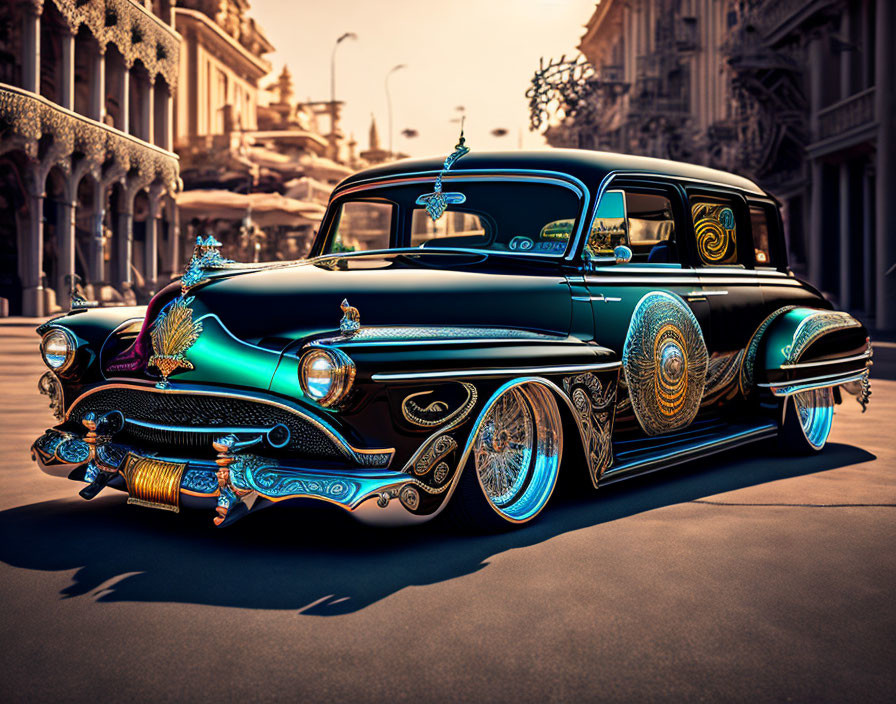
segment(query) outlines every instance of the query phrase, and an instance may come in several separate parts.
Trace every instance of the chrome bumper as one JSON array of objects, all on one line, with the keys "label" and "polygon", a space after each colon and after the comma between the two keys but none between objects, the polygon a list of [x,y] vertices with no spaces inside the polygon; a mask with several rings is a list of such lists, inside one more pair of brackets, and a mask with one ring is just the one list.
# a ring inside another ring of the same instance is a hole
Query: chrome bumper
[{"label": "chrome bumper", "polygon": [[92,483],[100,476],[109,486],[129,492],[129,502],[177,511],[183,506],[206,505],[217,508],[216,524],[229,523],[254,507],[258,498],[273,502],[303,498],[325,501],[343,508],[364,522],[386,524],[422,522],[430,517],[414,514],[415,480],[407,474],[386,469],[354,468],[327,469],[302,467],[290,461],[273,459],[242,452],[235,439],[220,438],[214,446],[219,455],[216,460],[164,457],[122,444],[109,441],[89,428],[84,437],[62,429],[49,429],[32,444],[32,457],[44,473]]}]

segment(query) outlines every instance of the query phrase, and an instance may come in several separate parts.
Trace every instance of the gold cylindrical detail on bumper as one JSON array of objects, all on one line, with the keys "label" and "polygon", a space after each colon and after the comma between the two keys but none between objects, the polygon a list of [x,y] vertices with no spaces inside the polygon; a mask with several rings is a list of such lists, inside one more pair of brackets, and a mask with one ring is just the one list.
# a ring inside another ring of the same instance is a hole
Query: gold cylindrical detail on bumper
[{"label": "gold cylindrical detail on bumper", "polygon": [[128,503],[178,512],[181,480],[187,463],[173,463],[129,454],[124,465],[123,475],[127,484],[129,496]]}]

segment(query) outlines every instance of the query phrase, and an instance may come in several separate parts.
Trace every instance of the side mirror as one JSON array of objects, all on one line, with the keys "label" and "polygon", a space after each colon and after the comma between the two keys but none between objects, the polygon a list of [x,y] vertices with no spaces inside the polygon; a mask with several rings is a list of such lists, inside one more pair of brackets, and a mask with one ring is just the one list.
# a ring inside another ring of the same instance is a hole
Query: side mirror
[{"label": "side mirror", "polygon": [[588,269],[601,265],[614,264],[622,264],[630,262],[633,256],[632,250],[627,245],[617,245],[614,249],[612,254],[608,254],[588,257],[586,251],[585,266]]},{"label": "side mirror", "polygon": [[633,252],[628,246],[622,245],[617,245],[614,249],[615,264],[621,264],[630,262],[633,256]]}]

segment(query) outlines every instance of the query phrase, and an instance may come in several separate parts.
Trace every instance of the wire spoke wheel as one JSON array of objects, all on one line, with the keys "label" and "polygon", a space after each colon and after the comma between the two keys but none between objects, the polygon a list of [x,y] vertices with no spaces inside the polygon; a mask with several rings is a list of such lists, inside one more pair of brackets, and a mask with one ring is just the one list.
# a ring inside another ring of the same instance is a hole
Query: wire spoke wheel
[{"label": "wire spoke wheel", "polygon": [[824,446],[832,426],[834,400],[831,387],[800,392],[794,395],[794,404],[805,439],[815,449],[820,449]]},{"label": "wire spoke wheel", "polygon": [[781,436],[782,449],[799,453],[812,453],[820,451],[825,445],[832,426],[834,402],[833,390],[829,387],[798,392],[784,402]]},{"label": "wire spoke wheel", "polygon": [[472,446],[473,468],[483,496],[493,511],[506,521],[513,523],[522,523],[534,518],[546,504],[556,483],[562,449],[562,432],[559,412],[552,394],[543,386],[533,383],[512,387],[497,398],[483,419]]}]

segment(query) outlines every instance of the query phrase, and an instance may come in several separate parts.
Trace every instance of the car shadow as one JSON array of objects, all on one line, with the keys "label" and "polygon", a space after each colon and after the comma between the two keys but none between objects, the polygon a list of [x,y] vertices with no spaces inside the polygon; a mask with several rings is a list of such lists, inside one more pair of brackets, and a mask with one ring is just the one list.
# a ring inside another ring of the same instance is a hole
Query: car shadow
[{"label": "car shadow", "polygon": [[448,581],[486,568],[490,557],[510,549],[537,544],[561,534],[660,508],[780,479],[827,471],[875,459],[869,452],[843,444],[831,444],[817,457],[783,459],[759,446],[613,485],[582,498],[557,497],[539,520],[518,530],[496,535],[459,535],[441,522],[403,529],[377,529],[355,523],[342,510],[314,506],[296,510],[281,508],[253,514],[225,529],[210,528],[211,515],[178,515],[125,505],[124,495],[112,492],[89,503],[76,498],[37,503],[0,512],[0,560],[8,565],[31,570],[59,571],[76,569],[71,584],[62,591],[62,598],[87,596],[99,602],[168,602],[296,611],[321,617],[355,612],[406,587]]}]

